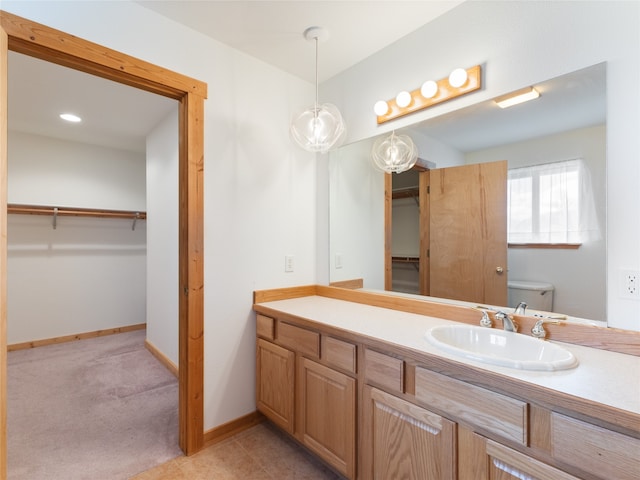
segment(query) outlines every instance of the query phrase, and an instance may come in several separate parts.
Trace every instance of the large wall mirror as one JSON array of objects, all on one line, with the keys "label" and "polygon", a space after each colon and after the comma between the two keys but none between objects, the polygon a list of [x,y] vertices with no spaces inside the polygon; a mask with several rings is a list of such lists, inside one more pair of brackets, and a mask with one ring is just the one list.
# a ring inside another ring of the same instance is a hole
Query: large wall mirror
[{"label": "large wall mirror", "polygon": [[[542,94],[538,99],[502,110],[492,101],[483,102],[402,129],[402,133],[409,134],[418,147],[420,158],[428,163],[431,175],[442,170],[506,160],[508,171],[529,166],[552,164],[579,159],[585,167],[592,196],[590,201],[596,230],[576,248],[518,248],[512,243],[507,250],[506,276],[509,286],[524,282],[532,283],[532,292],[543,285],[552,287],[552,311],[569,316],[606,322],[606,64],[602,63],[533,85]],[[424,254],[420,249],[419,199],[405,192],[418,188],[420,172],[414,171],[392,175],[393,190],[400,193],[393,202],[392,221],[385,219],[385,175],[374,168],[370,159],[370,150],[374,139],[367,139],[344,146],[329,155],[330,191],[330,279],[332,283],[362,278],[364,289],[385,290],[385,222],[394,226],[387,234],[391,236],[394,281],[390,289],[401,293],[418,293],[418,257]],[[510,298],[503,307],[515,307],[516,296]]]}]

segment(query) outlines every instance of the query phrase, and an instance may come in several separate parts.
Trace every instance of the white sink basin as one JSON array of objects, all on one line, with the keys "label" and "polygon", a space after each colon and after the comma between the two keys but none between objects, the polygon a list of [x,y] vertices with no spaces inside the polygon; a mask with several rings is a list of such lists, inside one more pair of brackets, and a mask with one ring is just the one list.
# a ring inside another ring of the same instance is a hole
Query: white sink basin
[{"label": "white sink basin", "polygon": [[552,371],[568,369],[577,366],[578,362],[572,353],[558,345],[521,334],[505,331],[498,329],[467,325],[450,325],[431,328],[425,335],[428,342],[445,351],[468,359],[490,364],[524,370]]}]

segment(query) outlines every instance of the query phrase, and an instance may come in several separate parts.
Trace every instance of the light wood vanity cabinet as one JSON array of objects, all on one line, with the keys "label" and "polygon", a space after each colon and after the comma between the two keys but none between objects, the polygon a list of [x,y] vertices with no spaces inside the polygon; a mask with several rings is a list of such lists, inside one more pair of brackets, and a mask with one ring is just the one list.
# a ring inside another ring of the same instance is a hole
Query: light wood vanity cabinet
[{"label": "light wood vanity cabinet", "polygon": [[[433,366],[433,357],[419,355],[353,334],[343,339],[321,324],[314,324],[314,329],[258,314],[257,369],[257,408],[279,426],[290,433],[347,478],[362,480],[574,480],[628,480],[640,478],[640,435],[633,425],[613,431],[604,427],[605,420],[586,421],[584,412],[573,414],[561,397],[545,391],[533,399],[515,383],[504,383],[495,377],[488,383],[480,372],[451,367],[440,360]],[[630,430],[631,436],[620,432]]]},{"label": "light wood vanity cabinet", "polygon": [[456,444],[456,424],[423,408],[367,385],[364,389],[363,402],[364,430],[362,446],[363,466],[360,478],[385,480],[390,479],[421,480],[435,479],[442,480],[452,480],[456,478]]},{"label": "light wood vanity cabinet", "polygon": [[356,379],[348,373],[356,374],[356,345],[295,325],[258,314],[257,325],[256,401],[258,410],[273,422],[292,435],[348,479],[356,479]]}]

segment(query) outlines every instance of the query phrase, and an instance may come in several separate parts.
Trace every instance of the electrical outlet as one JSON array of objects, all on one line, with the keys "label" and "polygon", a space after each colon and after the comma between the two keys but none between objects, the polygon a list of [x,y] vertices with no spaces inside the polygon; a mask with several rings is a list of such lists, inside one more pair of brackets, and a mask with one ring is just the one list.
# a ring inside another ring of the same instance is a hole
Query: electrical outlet
[{"label": "electrical outlet", "polygon": [[628,298],[640,299],[640,271],[626,270],[621,271],[621,283],[620,288],[621,292],[621,296]]},{"label": "electrical outlet", "polygon": [[337,269],[341,269],[343,266],[343,261],[342,254],[336,254],[335,257],[335,268]]},{"label": "electrical outlet", "polygon": [[285,258],[285,272],[293,272],[294,270],[294,256],[292,255],[286,255]]}]

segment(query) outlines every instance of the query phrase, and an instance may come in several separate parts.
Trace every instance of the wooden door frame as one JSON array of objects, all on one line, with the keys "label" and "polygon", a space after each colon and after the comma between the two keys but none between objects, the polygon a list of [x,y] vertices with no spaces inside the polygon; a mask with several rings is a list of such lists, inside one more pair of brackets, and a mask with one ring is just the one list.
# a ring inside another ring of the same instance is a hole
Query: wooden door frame
[{"label": "wooden door frame", "polygon": [[392,173],[385,173],[384,176],[384,290],[388,291],[392,291],[392,272],[393,268],[392,263],[392,230],[393,186]]},{"label": "wooden door frame", "polygon": [[[190,455],[201,449],[204,441],[203,412],[204,303],[203,234],[204,101],[207,96],[207,84],[127,55],[0,10],[0,47],[3,58],[1,64],[6,67],[7,49],[135,87],[179,101],[179,346],[179,444],[185,454]],[[0,98],[0,221],[0,380],[0,465],[6,465],[6,262],[7,255],[6,246],[7,157],[6,146],[7,108],[4,101]],[[2,67],[0,87],[6,91],[7,71]],[[6,478],[6,467],[1,467],[0,479]]]},{"label": "wooden door frame", "polygon": [[[420,234],[419,247],[419,295],[429,295],[430,291],[429,268],[429,259],[428,255],[429,245],[429,200],[428,191],[430,180],[430,170],[422,167],[413,167],[418,171],[419,179],[419,230]],[[384,290],[389,291],[393,290],[392,281],[393,266],[392,257],[392,238],[393,182],[391,173],[386,173],[384,177]]]}]

